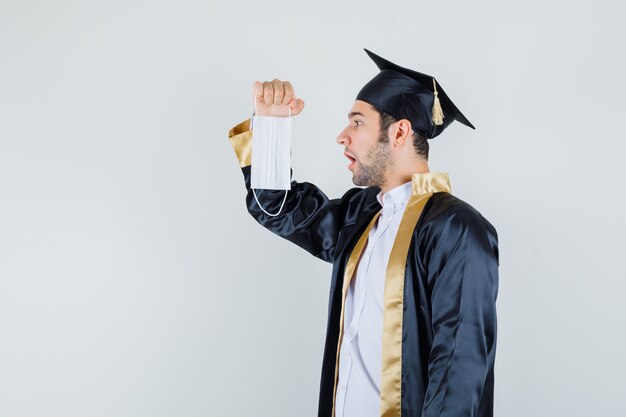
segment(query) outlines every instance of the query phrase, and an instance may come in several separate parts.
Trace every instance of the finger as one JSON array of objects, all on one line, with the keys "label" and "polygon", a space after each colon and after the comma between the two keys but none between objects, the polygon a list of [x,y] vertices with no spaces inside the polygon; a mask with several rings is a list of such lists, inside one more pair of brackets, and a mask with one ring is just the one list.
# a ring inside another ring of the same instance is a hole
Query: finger
[{"label": "finger", "polygon": [[255,99],[262,98],[263,96],[263,85],[261,82],[257,81],[253,84],[252,90],[253,94],[253,95]]},{"label": "finger", "polygon": [[283,84],[284,86],[284,90],[285,94],[283,100],[283,104],[287,104],[291,102],[291,100],[295,98],[295,93],[293,88],[290,82],[286,80]]},{"label": "finger", "polygon": [[265,81],[267,82],[263,82],[263,86],[264,90],[263,92],[264,98],[266,104],[269,105],[273,104],[273,98],[274,94],[273,87],[271,82]]},{"label": "finger", "polygon": [[274,95],[273,100],[274,104],[282,104],[284,93],[283,83],[279,80],[275,78],[272,82],[272,83],[274,90]]},{"label": "finger", "polygon": [[296,115],[299,114],[303,110],[305,103],[302,99],[293,99],[289,104],[290,107],[292,112],[292,115]]}]

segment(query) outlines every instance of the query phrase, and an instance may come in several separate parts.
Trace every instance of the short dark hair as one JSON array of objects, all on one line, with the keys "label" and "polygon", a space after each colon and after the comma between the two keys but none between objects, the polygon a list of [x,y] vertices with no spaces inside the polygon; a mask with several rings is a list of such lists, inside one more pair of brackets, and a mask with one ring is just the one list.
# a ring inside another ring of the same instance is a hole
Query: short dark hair
[{"label": "short dark hair", "polygon": [[[421,156],[423,159],[428,160],[429,148],[429,144],[425,135],[413,129],[412,141],[414,149],[417,155]],[[380,132],[381,142],[387,143],[389,139],[387,135],[387,132],[390,125],[398,121],[396,118],[386,113],[377,107],[373,105],[371,106],[380,114]]]}]

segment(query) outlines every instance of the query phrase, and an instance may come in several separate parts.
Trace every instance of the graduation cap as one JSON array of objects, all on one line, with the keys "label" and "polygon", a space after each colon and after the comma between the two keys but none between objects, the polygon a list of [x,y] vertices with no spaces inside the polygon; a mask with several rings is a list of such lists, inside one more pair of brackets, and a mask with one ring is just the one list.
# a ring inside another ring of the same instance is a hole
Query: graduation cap
[{"label": "graduation cap", "polygon": [[422,133],[429,139],[436,137],[449,125],[455,120],[473,129],[476,129],[459,110],[449,98],[434,77],[401,67],[375,54],[368,50],[364,49],[381,71],[361,89],[355,99],[365,101],[399,120],[404,118],[410,121],[413,129]]}]

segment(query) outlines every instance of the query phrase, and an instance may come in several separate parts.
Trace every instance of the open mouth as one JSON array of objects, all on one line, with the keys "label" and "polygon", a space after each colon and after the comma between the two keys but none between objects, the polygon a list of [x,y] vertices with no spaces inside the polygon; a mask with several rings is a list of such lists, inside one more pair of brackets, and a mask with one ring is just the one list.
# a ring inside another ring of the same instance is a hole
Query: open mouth
[{"label": "open mouth", "polygon": [[354,165],[356,161],[354,157],[353,159],[351,156],[346,155],[347,159],[348,157],[349,162],[348,169],[352,168]]}]

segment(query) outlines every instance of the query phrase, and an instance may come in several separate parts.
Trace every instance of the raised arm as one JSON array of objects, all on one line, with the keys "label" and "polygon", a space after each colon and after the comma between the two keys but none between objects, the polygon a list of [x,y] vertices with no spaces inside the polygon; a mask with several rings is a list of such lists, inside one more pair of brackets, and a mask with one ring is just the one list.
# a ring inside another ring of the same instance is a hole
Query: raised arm
[{"label": "raised arm", "polygon": [[[278,216],[269,216],[258,205],[251,189],[251,168],[253,132],[250,128],[250,118],[233,127],[229,132],[229,139],[238,159],[243,174],[247,192],[246,203],[248,211],[257,222],[274,233],[296,244],[322,260],[332,263],[341,228],[347,224],[355,222],[358,214],[371,200],[371,192],[357,187],[351,188],[340,198],[330,199],[317,187],[311,183],[291,181],[291,190],[287,191],[286,200],[284,190],[255,190],[257,198],[266,212],[277,213],[284,199],[284,205]],[[280,82],[284,92],[276,92],[279,88],[276,81],[262,83],[256,82],[253,87],[259,115],[269,115],[284,118],[288,113],[287,106],[292,106],[292,116],[300,113],[305,103],[301,100],[296,98],[290,83]]]}]

